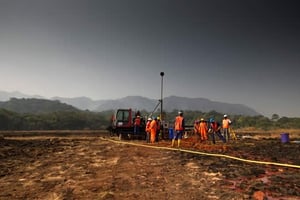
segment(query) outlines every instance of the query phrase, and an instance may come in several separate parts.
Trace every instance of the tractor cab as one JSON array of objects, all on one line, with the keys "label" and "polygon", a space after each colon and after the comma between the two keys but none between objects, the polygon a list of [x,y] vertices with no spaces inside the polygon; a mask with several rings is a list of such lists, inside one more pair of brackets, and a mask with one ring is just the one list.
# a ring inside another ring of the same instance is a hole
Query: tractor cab
[{"label": "tractor cab", "polygon": [[134,133],[134,124],[135,118],[138,114],[140,117],[139,111],[135,112],[131,110],[133,109],[118,109],[115,114],[112,121],[112,129],[115,134],[121,139],[128,138],[130,139],[136,137],[144,139],[146,137],[145,128],[145,122],[143,118],[141,121],[140,131],[139,134]]}]

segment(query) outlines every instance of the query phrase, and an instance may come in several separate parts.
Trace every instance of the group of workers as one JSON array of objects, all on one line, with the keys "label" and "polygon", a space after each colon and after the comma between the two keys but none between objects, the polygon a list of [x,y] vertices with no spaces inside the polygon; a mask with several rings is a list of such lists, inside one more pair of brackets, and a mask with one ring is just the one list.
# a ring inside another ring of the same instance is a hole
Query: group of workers
[{"label": "group of workers", "polygon": [[221,124],[218,122],[213,119],[215,118],[211,118],[207,121],[202,118],[200,120],[196,120],[194,124],[194,130],[193,130],[196,135],[198,139],[198,141],[206,141],[208,140],[208,136],[210,133],[212,141],[215,145],[216,142],[215,135],[219,137],[224,143],[229,141],[230,139],[230,134],[229,129],[232,122],[231,121],[225,113]]},{"label": "group of workers", "polygon": [[[207,136],[211,134],[211,138],[214,145],[216,141],[215,135],[219,137],[224,143],[229,141],[230,139],[230,134],[229,129],[232,122],[231,121],[226,114],[223,117],[222,124],[221,124],[213,119],[215,118],[211,118],[207,121],[202,118],[200,120],[196,120],[194,124],[194,132],[199,141],[207,141],[209,137]],[[174,147],[174,144],[176,140],[178,141],[177,146],[180,147],[181,140],[185,129],[185,125],[183,115],[184,114],[180,111],[179,110],[178,115],[175,119],[174,130],[175,128],[175,133],[172,139],[172,147]]]},{"label": "group of workers", "polygon": [[161,126],[160,117],[154,117],[153,119],[149,117],[147,121],[145,129],[146,129],[146,142],[149,143],[153,143],[158,142]]},{"label": "group of workers", "polygon": [[[147,120],[145,127],[146,137],[147,144],[148,143],[153,143],[158,142],[160,132],[161,128],[161,124],[160,117],[152,117],[154,118],[149,117]],[[134,119],[134,134],[137,134],[137,136],[140,132],[140,128],[142,123],[144,123],[144,122],[138,113]]]},{"label": "group of workers", "polygon": [[[207,136],[211,135],[212,142],[215,144],[216,140],[215,136],[218,136],[224,143],[230,141],[230,134],[229,129],[232,122],[231,121],[226,114],[223,117],[222,124],[214,120],[214,118],[210,118],[208,121],[203,118],[199,120],[195,120],[193,131],[197,138],[197,142],[207,141],[210,138]],[[160,132],[161,128],[161,124],[160,117],[156,117],[150,118],[150,116],[147,120],[145,128],[146,134],[146,143],[153,143],[158,142]],[[185,131],[185,122],[182,111],[179,111],[175,119],[174,124],[174,134],[172,140],[171,146],[174,147],[176,140],[177,142],[177,146],[180,147],[181,140]],[[139,127],[140,129],[141,119],[139,115],[137,115],[134,121],[134,133],[140,133]]]}]

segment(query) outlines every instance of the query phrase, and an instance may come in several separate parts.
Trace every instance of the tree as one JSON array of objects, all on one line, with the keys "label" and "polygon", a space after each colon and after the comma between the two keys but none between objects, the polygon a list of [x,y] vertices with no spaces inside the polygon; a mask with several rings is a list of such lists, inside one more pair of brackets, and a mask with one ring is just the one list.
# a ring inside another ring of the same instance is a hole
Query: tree
[{"label": "tree", "polygon": [[277,114],[273,114],[271,118],[273,122],[274,121],[277,121],[279,119],[279,115]]}]

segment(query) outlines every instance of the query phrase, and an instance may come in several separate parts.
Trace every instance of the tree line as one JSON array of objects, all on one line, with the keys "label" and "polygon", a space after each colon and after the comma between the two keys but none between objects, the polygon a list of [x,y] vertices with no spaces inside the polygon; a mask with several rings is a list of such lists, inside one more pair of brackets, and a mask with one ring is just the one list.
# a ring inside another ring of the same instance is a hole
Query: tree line
[{"label": "tree line", "polygon": [[[100,130],[107,129],[111,124],[111,117],[115,111],[111,110],[102,112],[80,111],[58,111],[46,113],[19,113],[0,108],[0,130]],[[286,129],[291,128],[300,129],[300,118],[279,117],[276,113],[271,119],[261,115],[257,116],[228,115],[232,121],[235,128],[242,128],[251,127],[259,129],[268,130],[282,128]],[[194,121],[201,118],[208,120],[209,118],[214,117],[216,121],[222,122],[223,114],[213,111],[206,113],[198,111],[184,111],[184,115],[187,125],[193,125]],[[163,113],[165,121],[173,123],[178,111],[174,111],[166,113]],[[141,111],[141,115],[146,117],[150,114],[145,111]],[[153,114],[158,117],[160,115],[159,111]]]},{"label": "tree line", "polygon": [[86,111],[59,111],[48,113],[37,114],[25,113],[18,113],[10,111],[4,109],[0,109],[0,130],[82,130],[86,129],[95,130],[105,129],[109,123],[109,119],[106,119],[106,113],[98,113]]},{"label": "tree line", "polygon": [[[235,128],[246,128],[250,127],[258,129],[266,130],[279,129],[288,129],[292,128],[296,129],[300,129],[300,118],[292,117],[294,118],[288,117],[281,117],[280,118],[278,114],[273,114],[271,118],[266,117],[261,115],[254,116],[236,115],[229,115],[229,117],[232,122],[232,126]],[[185,119],[187,124],[193,124],[196,119],[204,118],[205,120],[209,120],[209,118],[213,117],[216,121],[221,122],[224,114],[213,111],[205,113],[204,112],[194,111],[185,111],[184,114]],[[168,113],[169,119],[175,118],[175,117],[177,113],[178,112],[174,111],[172,113]]]}]

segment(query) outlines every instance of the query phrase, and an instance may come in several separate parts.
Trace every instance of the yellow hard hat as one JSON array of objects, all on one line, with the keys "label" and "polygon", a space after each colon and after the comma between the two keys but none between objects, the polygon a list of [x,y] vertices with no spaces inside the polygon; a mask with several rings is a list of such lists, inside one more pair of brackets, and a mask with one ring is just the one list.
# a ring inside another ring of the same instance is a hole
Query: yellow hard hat
[{"label": "yellow hard hat", "polygon": [[160,117],[157,117],[157,120],[160,120]]}]

